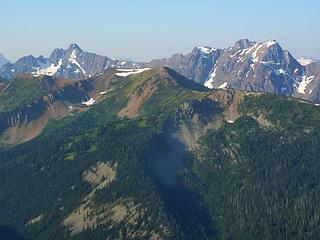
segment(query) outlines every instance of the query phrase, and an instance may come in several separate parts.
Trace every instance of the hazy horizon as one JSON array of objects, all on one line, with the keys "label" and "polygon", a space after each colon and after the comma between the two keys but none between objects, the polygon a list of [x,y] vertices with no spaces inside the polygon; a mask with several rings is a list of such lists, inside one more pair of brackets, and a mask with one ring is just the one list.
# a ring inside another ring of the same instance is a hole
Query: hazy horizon
[{"label": "hazy horizon", "polygon": [[196,46],[208,46],[218,48],[226,48],[232,46],[240,39],[247,38],[252,41],[262,42],[273,39],[278,41],[283,48],[291,52],[295,57],[299,58],[304,56],[320,60],[320,49],[317,45],[320,41],[319,18],[317,11],[320,5],[310,0],[303,1],[293,0],[276,1],[272,0],[263,3],[250,0],[239,1],[231,0],[222,2],[204,0],[200,3],[193,1],[174,2],[167,0],[156,2],[143,0],[131,1],[125,0],[119,3],[94,0],[90,1],[76,0],[41,3],[32,0],[30,1],[19,1],[2,3],[1,15],[0,19],[3,24],[3,35],[0,40],[0,52],[6,57],[13,61],[25,55],[44,56],[49,56],[54,48],[66,48],[72,43],[77,43],[83,50],[116,58],[128,58],[140,61],[147,61],[155,58],[168,57],[175,53],[188,53]]}]

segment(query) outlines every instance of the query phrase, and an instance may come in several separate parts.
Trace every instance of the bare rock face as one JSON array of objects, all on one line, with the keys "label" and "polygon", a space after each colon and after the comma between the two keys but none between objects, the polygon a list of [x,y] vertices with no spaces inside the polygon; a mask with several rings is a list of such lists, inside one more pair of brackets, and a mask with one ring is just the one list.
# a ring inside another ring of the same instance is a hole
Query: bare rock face
[{"label": "bare rock face", "polygon": [[155,80],[151,78],[151,80],[138,87],[138,88],[135,93],[131,96],[126,107],[121,110],[118,114],[119,117],[123,117],[134,118],[139,116],[139,111],[144,102],[148,100],[153,94],[157,89],[157,84]]},{"label": "bare rock face", "polygon": [[48,90],[49,94],[35,99],[32,103],[24,105],[16,109],[5,112],[0,112],[0,145],[10,145],[25,142],[38,136],[46,126],[51,119],[59,119],[75,113],[75,112],[87,110],[87,108],[103,98],[103,93],[107,92],[110,86],[114,74],[111,72],[88,79],[75,81],[68,79],[62,79],[55,77],[44,76],[41,80],[42,87]]},{"label": "bare rock face", "polygon": [[271,41],[264,43],[249,42],[248,40],[241,40],[232,48],[225,50],[224,54],[219,59],[209,79],[206,83],[206,86],[213,88],[219,88],[226,87],[244,90],[270,92],[289,96],[293,94],[294,90],[294,85],[303,73],[303,68],[292,56],[289,52],[283,50],[276,41]]},{"label": "bare rock face", "polygon": [[180,54],[176,54],[169,58],[161,59],[157,60],[153,60],[149,63],[150,67],[168,67],[173,69],[182,75],[193,80],[198,83],[204,84],[211,71],[217,60],[220,56],[224,50],[207,47],[195,47],[192,52],[186,55]]},{"label": "bare rock face", "polygon": [[55,48],[49,58],[42,57],[44,56],[35,57],[31,55],[19,59],[14,63],[6,63],[0,70],[0,76],[9,79],[18,74],[25,73],[36,75],[34,76],[43,75],[71,78],[87,78],[98,74],[109,68],[139,68],[145,65],[142,63],[137,63],[130,61],[121,61],[104,56],[83,51],[77,44],[72,44],[66,49]]},{"label": "bare rock face", "polygon": [[292,96],[316,102],[320,102],[319,87],[319,77],[320,71],[319,62],[309,62],[301,65],[287,50],[282,49],[279,43],[273,40],[261,43],[252,42],[246,39],[241,39],[234,46],[226,49],[215,49],[208,47],[200,47],[194,48],[192,52],[186,55],[178,54],[174,55],[170,58],[150,61],[151,67],[168,67],[189,78],[196,82],[204,85],[209,88],[228,88],[259,92],[268,92],[286,96]]},{"label": "bare rock face", "polygon": [[36,57],[31,55],[21,58],[14,63],[7,63],[2,67],[0,67],[0,77],[6,79],[10,79],[18,74],[24,73],[28,73],[36,76],[41,75],[56,76],[65,78],[80,79],[90,78],[99,74],[110,68],[123,69],[156,68],[167,67],[192,80],[209,88],[228,88],[259,92],[268,92],[286,96],[291,96],[315,102],[320,102],[319,83],[320,63],[316,61],[307,59],[302,59],[296,60],[288,51],[283,49],[278,42],[273,40],[261,43],[253,42],[246,39],[237,41],[234,46],[224,49],[219,49],[208,47],[195,47],[189,54],[175,54],[171,57],[142,63],[130,61],[121,61],[104,56],[83,51],[77,44],[72,44],[66,49],[55,49],[48,59],[42,56]]},{"label": "bare rock face", "polygon": [[296,92],[292,96],[296,97],[308,100],[314,102],[319,103],[320,101],[320,62],[314,62],[304,66],[304,70],[305,72],[299,85]]}]

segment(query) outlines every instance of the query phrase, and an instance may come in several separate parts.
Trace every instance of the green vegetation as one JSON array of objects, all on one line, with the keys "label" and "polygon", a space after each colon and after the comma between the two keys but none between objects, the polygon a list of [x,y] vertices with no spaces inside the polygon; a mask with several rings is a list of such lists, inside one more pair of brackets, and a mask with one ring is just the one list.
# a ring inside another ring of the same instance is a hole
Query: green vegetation
[{"label": "green vegetation", "polygon": [[[119,119],[117,115],[120,110],[126,106],[130,95],[134,94],[139,86],[154,76],[154,72],[143,74],[141,78],[123,79],[115,83],[115,90],[108,93],[103,101],[93,107],[89,110],[61,120],[51,121],[41,136],[27,143],[23,144],[0,151],[0,181],[3,186],[0,190],[0,223],[15,227],[29,239],[51,239],[53,235],[58,239],[69,239],[70,235],[62,224],[67,215],[77,208],[90,189],[90,185],[82,180],[82,173],[99,162],[105,162],[112,165],[117,164],[117,178],[108,188],[98,191],[94,202],[97,210],[101,204],[113,203],[119,199],[132,199],[142,208],[144,213],[139,219],[137,224],[127,227],[128,231],[139,230],[150,236],[154,234],[165,237],[179,233],[173,218],[164,210],[164,204],[153,178],[150,174],[147,163],[139,157],[147,150],[153,135],[161,131],[162,126],[154,122],[155,118],[163,109],[153,108],[152,112],[142,111],[141,115],[135,119]],[[124,231],[124,225],[122,221],[111,229],[107,229],[100,226],[94,231],[89,230],[72,238],[76,239],[84,239],[111,236],[111,238],[128,237]],[[171,78],[166,85],[167,92],[157,101],[166,101],[171,94],[170,89],[174,82]],[[44,217],[39,223],[28,225],[24,224],[42,213]],[[158,75],[159,89],[166,90],[161,87],[162,79]],[[179,87],[175,85],[176,93]],[[167,110],[172,111],[173,107]],[[179,104],[178,100],[175,105]]]},{"label": "green vegetation", "polygon": [[18,77],[13,80],[8,82],[2,83],[4,85],[0,89],[0,112],[7,112],[19,109],[20,107],[25,106],[34,102],[34,100],[44,96],[49,93],[42,85],[41,77]]},{"label": "green vegetation", "polygon": [[265,94],[260,96],[254,97],[247,97],[241,107],[241,111],[245,114],[256,115],[263,114],[268,120],[278,128],[282,130],[291,131],[292,134],[297,128],[301,130],[301,128],[316,128],[319,123],[320,114],[319,107],[311,103],[303,102],[293,99],[287,99],[284,97],[276,97],[271,94]]},{"label": "green vegetation", "polygon": [[[166,123],[174,116],[181,104],[197,99],[213,99],[214,91],[207,92],[197,89],[183,78],[163,70],[152,70],[128,77],[114,79],[112,90],[105,95],[103,100],[88,110],[60,120],[51,121],[43,133],[35,139],[26,143],[0,150],[0,225],[14,227],[28,239],[147,239],[152,236],[164,239],[318,239],[320,222],[320,166],[319,162],[320,144],[319,108],[311,104],[266,94],[247,96],[239,108],[242,116],[233,123],[224,122],[219,129],[207,131],[200,139],[196,148],[191,152],[183,152],[181,156],[185,165],[181,168],[176,183],[168,186],[159,181],[153,168],[156,154],[167,157],[171,148],[177,147],[167,140]],[[100,162],[112,167],[116,173],[114,180],[104,187],[92,189],[91,184],[84,180],[84,173]],[[77,209],[85,202],[93,211],[83,216],[83,221],[98,216],[96,225],[71,237],[68,226],[63,225],[64,220],[73,213],[77,216]],[[119,117],[120,112],[140,96],[144,96],[134,117],[129,116]],[[129,213],[122,219],[118,213],[116,222],[112,219],[113,214],[104,210],[123,203],[122,212]],[[222,107],[217,103],[213,108],[220,117]],[[40,90],[29,99],[46,93]],[[205,108],[201,113],[208,114]],[[185,124],[191,128],[190,122]],[[89,195],[92,201],[87,201]]]},{"label": "green vegetation", "polygon": [[320,192],[319,161],[320,152],[319,109],[313,105],[268,95],[258,97],[249,97],[242,106],[242,111],[254,115],[263,112],[267,120],[276,125],[266,128],[261,127],[258,122],[250,117],[242,117],[232,124],[226,124],[218,130],[208,132],[200,141],[199,147],[193,152],[193,159],[190,163],[191,172],[184,178],[188,185],[202,196],[210,211],[212,217],[217,222],[219,239],[319,239]]},{"label": "green vegetation", "polygon": [[[0,169],[1,175],[0,180],[3,186],[0,191],[1,199],[0,222],[26,230],[26,236],[32,239],[50,239],[53,235],[60,239],[69,239],[69,234],[62,228],[61,223],[66,215],[75,209],[89,190],[88,184],[82,180],[82,173],[99,161],[117,165],[117,180],[108,188],[99,192],[95,200],[97,205],[101,203],[112,203],[118,199],[133,199],[145,209],[145,216],[140,220],[143,225],[135,227],[148,230],[149,235],[152,231],[161,234],[160,226],[168,225],[161,201],[150,178],[145,170],[145,165],[139,161],[138,157],[146,147],[152,133],[152,129],[138,127],[139,122],[129,121],[120,121],[88,131],[80,121],[77,128],[59,131],[40,138],[31,142],[0,153],[1,165]],[[101,229],[101,232],[93,231],[84,235],[93,237],[103,233],[107,236],[113,236],[117,238],[122,226],[121,224],[111,230]],[[25,223],[37,215],[44,214],[43,222],[25,227]],[[79,132],[73,130],[80,128],[84,129]]]}]

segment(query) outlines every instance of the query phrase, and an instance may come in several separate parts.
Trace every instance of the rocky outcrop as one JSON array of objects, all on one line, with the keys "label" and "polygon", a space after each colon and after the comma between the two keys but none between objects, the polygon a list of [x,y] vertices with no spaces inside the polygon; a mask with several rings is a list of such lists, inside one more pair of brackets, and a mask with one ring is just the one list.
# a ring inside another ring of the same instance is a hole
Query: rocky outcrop
[{"label": "rocky outcrop", "polygon": [[111,80],[115,73],[111,72],[96,77],[71,83],[66,80],[62,80],[66,86],[60,87],[61,82],[57,78],[49,77],[45,77],[42,79],[42,83],[46,89],[51,93],[36,100],[33,103],[23,106],[19,109],[0,113],[0,145],[9,145],[24,142],[34,138],[39,135],[51,119],[57,119],[65,117],[75,112],[85,110],[90,105],[104,97],[100,92],[107,92],[109,87],[111,86]]},{"label": "rocky outcrop", "polygon": [[189,151],[197,147],[197,140],[206,133],[209,129],[217,129],[226,121],[230,123],[236,120],[240,115],[238,109],[240,105],[247,93],[237,90],[218,90],[212,92],[203,98],[191,100],[181,104],[175,112],[168,118],[163,127],[162,133],[154,137],[150,150],[145,157],[150,161],[152,169],[158,181],[165,186],[175,186],[178,173],[185,169],[185,154]]},{"label": "rocky outcrop", "polygon": [[184,76],[188,78],[193,80],[198,83],[203,84],[205,83],[211,71],[217,60],[224,51],[220,49],[215,49],[207,47],[195,47],[191,53],[185,55],[181,54],[175,54],[170,58],[166,58],[157,60],[153,60],[149,63],[150,67],[167,67],[173,69]]},{"label": "rocky outcrop", "polygon": [[129,100],[126,107],[122,109],[121,110],[118,114],[119,117],[123,117],[134,118],[138,116],[139,116],[139,111],[142,106],[144,102],[146,102],[157,89],[157,84],[155,80],[156,79],[152,79],[140,85],[132,96],[129,96]]},{"label": "rocky outcrop", "polygon": [[[37,109],[37,105],[31,105],[30,110],[37,113],[37,118],[29,119],[31,116],[26,112],[23,113],[19,112],[7,119],[7,127],[3,133],[0,139],[0,145],[10,145],[25,142],[34,138],[38,136],[42,131],[51,119],[56,119],[64,117],[68,115],[70,111],[68,105],[63,102],[58,102],[49,103],[43,102],[43,109]],[[25,120],[21,121],[20,114],[25,117]],[[0,122],[1,126],[4,123]]]},{"label": "rocky outcrop", "polygon": [[182,143],[190,150],[194,147],[199,137],[205,133],[209,129],[218,128],[223,120],[223,108],[221,108],[219,102],[216,101],[210,98],[205,98],[198,100],[193,100],[189,102],[182,104],[179,108],[167,122],[165,126],[165,131],[172,133],[177,140]]}]

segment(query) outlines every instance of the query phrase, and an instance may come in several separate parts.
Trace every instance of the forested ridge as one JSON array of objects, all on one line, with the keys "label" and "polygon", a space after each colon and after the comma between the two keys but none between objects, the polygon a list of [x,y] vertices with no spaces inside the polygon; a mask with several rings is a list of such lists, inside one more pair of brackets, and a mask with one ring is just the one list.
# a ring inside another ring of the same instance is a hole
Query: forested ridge
[{"label": "forested ridge", "polygon": [[[118,78],[114,83],[113,90],[107,93],[104,99],[89,109],[66,118],[52,121],[40,136],[28,142],[14,146],[7,146],[0,149],[0,225],[12,227],[27,239],[230,239],[319,239],[320,178],[319,107],[306,102],[267,94],[244,94],[244,99],[235,100],[237,93],[232,90],[207,91],[196,88],[180,76],[168,70],[149,71],[126,78]],[[171,140],[180,140],[181,136],[197,143],[179,155],[183,160],[176,173],[176,180],[168,185],[160,181],[154,166],[157,153],[164,159],[170,159],[176,147]],[[138,102],[141,106],[133,115],[118,116],[134,100],[138,99],[147,91],[149,96]],[[227,115],[235,115],[235,121],[227,120]],[[190,135],[201,133],[205,133],[198,139]],[[176,125],[168,128],[173,121]]]},{"label": "forested ridge", "polygon": [[[187,175],[186,180],[196,192],[203,196],[211,214],[219,226],[218,231],[220,239],[319,239],[320,230],[319,212],[320,208],[319,201],[320,180],[319,175],[320,168],[319,163],[320,149],[319,140],[320,136],[319,127],[319,110],[314,106],[266,95],[261,97],[252,97],[247,99],[242,106],[242,110],[249,115],[240,118],[231,124],[227,123],[217,131],[211,131],[201,138],[198,148],[193,152],[192,171]],[[252,116],[262,114],[269,122],[269,127],[262,127]]]}]

